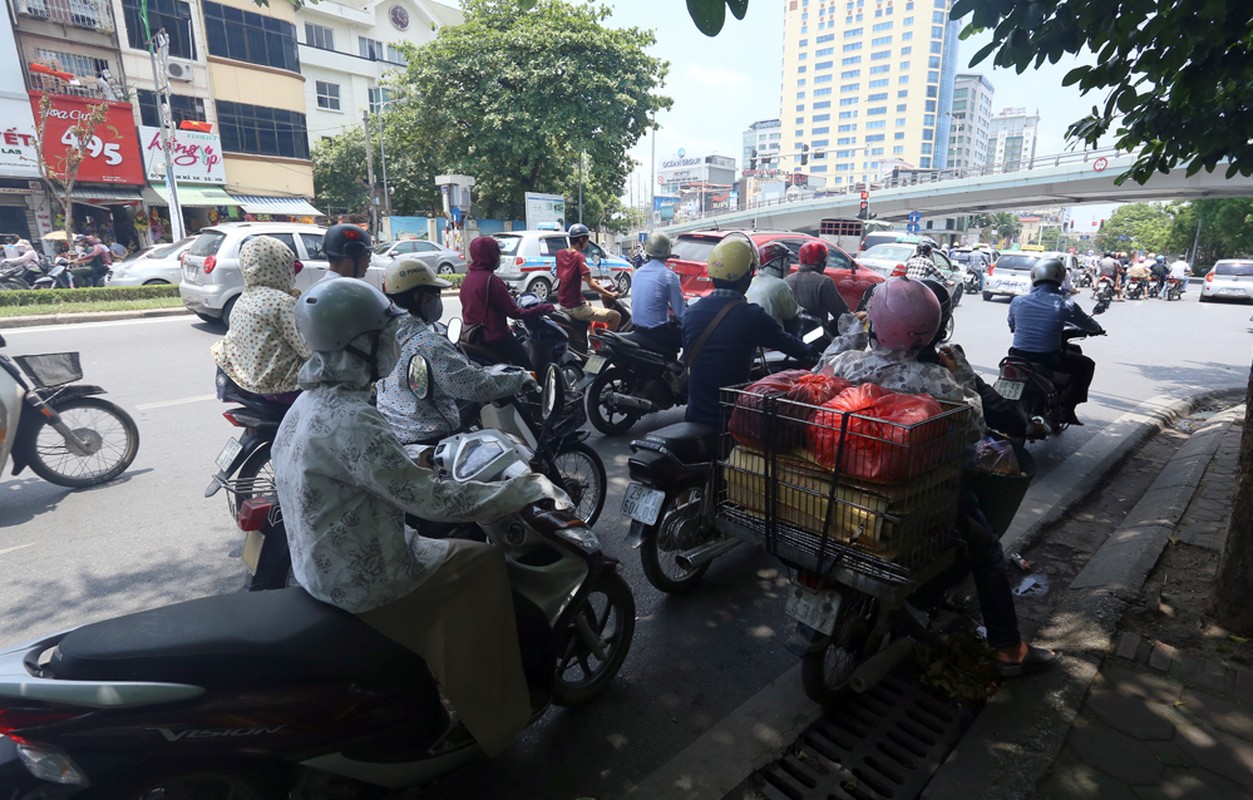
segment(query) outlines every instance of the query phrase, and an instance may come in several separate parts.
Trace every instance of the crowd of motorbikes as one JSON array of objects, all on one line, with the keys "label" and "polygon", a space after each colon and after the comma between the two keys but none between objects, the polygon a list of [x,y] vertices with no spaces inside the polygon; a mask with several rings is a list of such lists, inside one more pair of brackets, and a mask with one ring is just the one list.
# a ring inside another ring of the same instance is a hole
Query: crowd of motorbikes
[{"label": "crowd of motorbikes", "polygon": [[[63,631],[0,654],[0,779],[20,780],[18,797],[36,799],[51,784],[101,791],[101,797],[242,797],[325,796],[327,782],[347,778],[378,787],[400,787],[429,780],[466,762],[479,751],[441,703],[438,688],[419,658],[339,609],[314,601],[295,584],[269,454],[285,408],[238,394],[223,382],[218,398],[231,405],[222,415],[239,431],[220,451],[205,497],[224,492],[241,535],[248,592],[203,598]],[[641,417],[686,403],[688,370],[679,357],[631,334],[629,307],[617,300],[606,301],[624,316],[618,332],[594,328],[559,311],[510,324],[536,366],[542,392],[463,406],[458,433],[411,449],[450,481],[492,481],[528,468],[543,473],[572,498],[570,515],[530,506],[495,524],[437,525],[412,517],[407,522],[425,536],[483,539],[502,549],[508,567],[536,720],[549,704],[581,705],[606,690],[627,657],[634,631],[635,603],[629,586],[593,531],[608,491],[604,464],[582,428],[586,421],[606,436],[626,433]],[[627,545],[639,549],[643,572],[654,588],[677,595],[696,584],[712,562],[744,541],[713,522],[719,459],[725,456],[723,431],[680,421],[634,440],[622,513],[631,519]],[[118,477],[134,459],[139,433],[126,413],[99,397],[100,387],[80,385],[76,353],[0,359],[0,461],[68,486],[94,485]],[[911,591],[956,557],[946,550],[909,581],[874,582],[839,565],[820,575],[795,566],[789,611],[799,622],[788,647],[803,658],[806,690],[817,701],[830,705],[844,689],[865,690],[879,681],[906,652],[911,641],[892,621]],[[1065,381],[1030,362],[1003,360],[997,389],[1017,390],[1025,414],[1054,422],[1049,432],[1061,432],[1059,393]],[[410,388],[420,399],[430,392],[433,378],[426,362],[418,356],[408,365]],[[755,376],[799,366],[776,354],[762,352]],[[830,333],[815,321],[803,324],[806,342],[827,341]],[[492,358],[463,343],[466,356],[490,365]],[[461,342],[460,320],[446,326],[450,341]],[[813,597],[829,605],[818,614]]]}]

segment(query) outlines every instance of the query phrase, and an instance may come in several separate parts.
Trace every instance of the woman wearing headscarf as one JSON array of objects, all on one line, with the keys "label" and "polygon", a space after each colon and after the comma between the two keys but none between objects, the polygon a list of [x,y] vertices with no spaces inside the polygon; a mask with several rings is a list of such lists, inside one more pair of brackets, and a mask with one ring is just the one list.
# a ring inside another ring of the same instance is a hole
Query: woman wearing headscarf
[{"label": "woman wearing headscarf", "polygon": [[471,264],[460,289],[463,320],[467,326],[481,325],[481,336],[474,344],[493,353],[499,363],[511,363],[529,370],[535,369],[525,349],[510,332],[506,317],[520,319],[546,314],[555,308],[550,304],[540,304],[527,309],[520,308],[514,300],[503,280],[494,275],[500,260],[500,248],[497,240],[489,236],[475,238],[470,246]]}]

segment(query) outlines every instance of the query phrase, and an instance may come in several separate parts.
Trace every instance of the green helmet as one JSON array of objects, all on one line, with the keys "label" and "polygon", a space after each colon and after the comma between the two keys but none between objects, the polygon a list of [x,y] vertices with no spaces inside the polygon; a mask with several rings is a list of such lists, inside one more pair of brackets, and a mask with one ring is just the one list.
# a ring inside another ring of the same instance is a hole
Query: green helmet
[{"label": "green helmet", "polygon": [[396,306],[380,291],[366,282],[349,278],[321,280],[300,297],[295,312],[296,329],[310,350],[320,352],[332,352],[346,349],[355,338],[363,333],[383,331],[393,317],[402,316],[405,312]]},{"label": "green helmet", "polygon": [[663,260],[669,258],[672,253],[672,242],[669,236],[662,232],[654,232],[648,236],[644,246],[644,252],[648,257]]}]

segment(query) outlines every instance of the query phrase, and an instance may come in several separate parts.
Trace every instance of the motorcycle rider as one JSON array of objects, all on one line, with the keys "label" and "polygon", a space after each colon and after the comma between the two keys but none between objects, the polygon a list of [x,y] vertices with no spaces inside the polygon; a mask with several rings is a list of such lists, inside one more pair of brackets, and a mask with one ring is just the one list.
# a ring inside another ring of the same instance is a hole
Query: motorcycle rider
[{"label": "motorcycle rider", "polygon": [[592,307],[583,297],[581,287],[585,284],[605,299],[617,298],[617,293],[600,285],[591,275],[584,252],[589,247],[590,229],[582,223],[576,223],[569,226],[568,235],[571,246],[558,252],[556,259],[556,275],[558,282],[558,301],[563,310],[574,319],[587,322],[596,321],[605,323],[610,331],[617,331],[622,316],[614,309]]},{"label": "motorcycle rider", "polygon": [[1169,273],[1169,269],[1166,264],[1164,255],[1158,255],[1150,267],[1150,274],[1157,287],[1158,297],[1160,298],[1167,277]]},{"label": "motorcycle rider", "polygon": [[835,283],[824,271],[828,260],[829,246],[823,241],[811,241],[802,245],[798,253],[799,265],[797,271],[787,276],[785,282],[792,292],[797,303],[803,310],[819,319],[824,328],[838,320],[850,310],[837,289]]},{"label": "motorcycle rider", "polygon": [[777,320],[760,306],[746,302],[745,295],[758,264],[758,250],[747,237],[728,235],[711,249],[706,268],[715,288],[686,312],[683,324],[684,351],[689,373],[689,393],[685,416],[687,421],[716,426],[720,421],[719,391],[724,387],[743,383],[748,380],[754,355],[761,348],[774,348],[804,361],[815,361],[819,353],[798,338],[785,332]]},{"label": "motorcycle rider", "polygon": [[[396,366],[378,385],[377,407],[403,444],[432,443],[457,431],[461,427],[458,400],[486,402],[528,391],[538,391],[538,385],[528,372],[520,370],[497,373],[474,364],[450,341],[433,327],[443,314],[441,290],[452,286],[449,281],[437,277],[428,265],[414,257],[400,258],[387,268],[384,280],[384,292],[391,301],[409,313],[400,319],[397,333],[401,355]],[[418,398],[410,388],[408,381],[410,360],[418,356],[426,358],[430,368],[430,391],[425,398]]]},{"label": "motorcycle rider", "polygon": [[687,308],[678,275],[666,266],[665,261],[672,254],[672,243],[669,237],[660,231],[648,235],[643,251],[648,260],[635,271],[633,279],[633,337],[646,346],[676,358],[682,343],[682,321]]},{"label": "motorcycle rider", "polygon": [[1178,282],[1180,293],[1186,292],[1190,271],[1190,267],[1182,254],[1176,261],[1172,262],[1169,268],[1169,278]]},{"label": "motorcycle rider", "polygon": [[463,319],[467,326],[481,326],[479,334],[468,339],[463,333],[463,341],[491,352],[499,363],[510,363],[528,370],[534,369],[526,348],[513,336],[505,317],[520,319],[547,314],[554,310],[554,305],[543,303],[522,310],[513,298],[503,280],[494,274],[500,263],[500,243],[492,236],[475,237],[470,246],[471,263],[460,289]]},{"label": "motorcycle rider", "polygon": [[341,223],[331,226],[324,235],[322,248],[330,266],[321,280],[340,278],[338,277],[364,278],[372,256],[372,240],[368,231],[356,224]]},{"label": "motorcycle rider", "polygon": [[1138,280],[1147,287],[1147,282],[1150,276],[1150,271],[1148,265],[1147,259],[1142,257],[1127,269],[1127,277],[1128,281]]},{"label": "motorcycle rider", "polygon": [[768,242],[760,248],[758,256],[760,260],[757,274],[752,280],[745,295],[748,302],[761,307],[782,326],[784,330],[791,332],[794,321],[800,313],[800,306],[787,283],[783,280],[789,271],[790,250],[780,242]]},{"label": "motorcycle rider", "polygon": [[926,241],[917,245],[914,255],[905,262],[906,276],[919,281],[924,278],[932,278],[945,283],[947,279],[937,268],[932,254],[932,245]]},{"label": "motorcycle rider", "polygon": [[1062,398],[1066,421],[1073,425],[1084,425],[1075,415],[1075,406],[1087,400],[1087,392],[1094,375],[1095,363],[1092,359],[1064,347],[1061,333],[1068,322],[1094,335],[1101,335],[1105,332],[1101,325],[1061,291],[1064,269],[1059,259],[1047,259],[1036,264],[1031,273],[1033,288],[1029,294],[1015,297],[1011,303],[1008,314],[1008,323],[1013,336],[1013,344],[1009,352],[1042,366],[1047,374],[1057,371],[1071,376]]},{"label": "motorcycle rider", "polygon": [[71,265],[87,265],[71,269],[75,286],[89,287],[96,286],[102,286],[112,264],[112,256],[108,248],[99,241],[94,235],[80,237],[75,241],[81,243],[84,247],[83,253],[72,261]]},{"label": "motorcycle rider", "polygon": [[298,374],[303,391],[283,420],[272,448],[275,482],[284,517],[295,579],[316,599],[351,612],[383,634],[422,656],[462,723],[489,756],[504,751],[531,714],[519,651],[510,587],[501,551],[483,542],[435,540],[405,532],[404,512],[439,521],[495,520],[541,498],[565,499],[541,475],[527,474],[504,482],[451,482],[411,460],[387,422],[370,403],[370,385],[394,369],[399,360],[398,318],[405,313],[365,281],[332,280],[319,282],[301,297],[296,310],[296,327],[314,353]]},{"label": "motorcycle rider", "polygon": [[1100,279],[1105,278],[1109,280],[1113,286],[1116,292],[1120,292],[1119,275],[1119,263],[1112,252],[1106,252],[1098,265],[1097,281],[1094,285],[1093,295],[1093,299],[1096,299]]},{"label": "motorcycle rider", "polygon": [[5,259],[3,263],[7,266],[21,266],[23,270],[23,278],[28,276],[32,278],[42,272],[39,255],[27,239],[20,239],[13,245],[16,254],[13,258]]}]

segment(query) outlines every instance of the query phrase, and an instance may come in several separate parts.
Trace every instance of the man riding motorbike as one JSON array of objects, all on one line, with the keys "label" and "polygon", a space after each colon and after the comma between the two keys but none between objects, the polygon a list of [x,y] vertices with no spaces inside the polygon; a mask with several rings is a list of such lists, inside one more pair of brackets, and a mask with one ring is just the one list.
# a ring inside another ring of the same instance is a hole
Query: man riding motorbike
[{"label": "man riding motorbike", "polygon": [[634,301],[632,307],[634,338],[661,353],[676,357],[682,342],[681,324],[687,307],[682,292],[678,275],[666,266],[665,261],[672,253],[672,242],[665,233],[655,232],[648,236],[643,250],[648,260],[634,272],[632,287]]},{"label": "man riding motorbike", "polygon": [[323,251],[329,263],[329,268],[321,280],[333,279],[341,277],[363,278],[370,263],[372,254],[372,240],[368,231],[356,224],[341,223],[331,226],[323,236]]},{"label": "man riding motorbike", "polygon": [[[397,332],[400,349],[399,363],[378,385],[377,407],[403,444],[432,443],[457,431],[461,427],[457,400],[485,402],[514,395],[525,390],[538,391],[538,385],[528,372],[519,370],[497,373],[474,364],[444,335],[433,329],[444,311],[440,291],[451,286],[450,282],[437,277],[427,264],[413,257],[399,259],[388,268],[384,280],[384,292],[391,301],[409,313],[400,320]],[[430,366],[431,390],[425,398],[418,398],[408,386],[408,365],[414,356],[425,356]]]},{"label": "man riding motorbike", "polygon": [[800,313],[800,307],[791,289],[783,279],[788,274],[789,268],[790,250],[781,242],[769,242],[761,247],[759,253],[759,266],[757,274],[752,280],[745,294],[747,301],[762,308],[786,330],[790,332],[793,322]]},{"label": "man riding motorbike", "polygon": [[401,311],[365,281],[333,280],[319,282],[301,297],[296,312],[296,327],[314,353],[300,370],[301,394],[281,424],[272,449],[276,488],[285,521],[294,577],[314,598],[354,613],[372,627],[422,656],[464,725],[490,756],[503,751],[531,714],[519,651],[510,589],[502,554],[491,545],[467,541],[453,542],[406,535],[404,513],[441,521],[496,520],[540,498],[566,499],[541,476],[529,473],[504,482],[482,483],[445,481],[430,469],[413,462],[382,415],[370,403],[370,385],[394,369],[400,356],[396,330]]},{"label": "man riding motorbike", "polygon": [[75,242],[81,242],[84,252],[70,263],[75,266],[71,270],[75,286],[84,287],[102,286],[112,264],[112,256],[108,248],[100,242],[98,238],[93,235],[79,238]]},{"label": "man riding motorbike", "polygon": [[785,277],[785,282],[791,290],[798,305],[806,312],[818,318],[824,327],[837,320],[849,311],[846,303],[836,287],[835,282],[824,273],[830,249],[824,241],[810,241],[801,246],[798,255],[799,262],[798,271]]},{"label": "man riding motorbike", "polygon": [[581,223],[575,223],[569,227],[568,234],[571,246],[558,252],[556,257],[557,295],[562,309],[574,319],[589,322],[593,321],[604,322],[611,331],[616,331],[621,321],[621,314],[616,310],[592,307],[583,297],[582,292],[584,283],[606,300],[617,298],[617,293],[600,285],[591,275],[584,253],[590,241],[590,229]]},{"label": "man riding motorbike", "polygon": [[709,253],[707,269],[715,288],[685,314],[683,325],[684,350],[690,378],[685,420],[710,425],[718,425],[720,420],[719,393],[723,387],[744,383],[749,377],[754,355],[762,347],[776,349],[801,360],[814,361],[818,355],[817,351],[796,337],[785,332],[779,323],[760,306],[746,302],[745,295],[758,264],[758,250],[746,236],[727,235]]},{"label": "man riding motorbike", "polygon": [[1014,336],[1010,353],[1040,365],[1049,372],[1056,371],[1072,376],[1062,399],[1069,425],[1084,425],[1075,415],[1075,406],[1087,400],[1087,391],[1094,375],[1095,362],[1086,356],[1066,349],[1063,345],[1062,332],[1068,322],[1095,335],[1104,334],[1103,327],[1060,290],[1065,270],[1059,259],[1049,259],[1037,263],[1031,273],[1033,288],[1029,294],[1015,297],[1011,303],[1008,314],[1009,327]]},{"label": "man riding motorbike", "polygon": [[922,242],[917,247],[914,255],[905,262],[906,276],[918,280],[925,278],[932,278],[945,283],[946,277],[937,269],[932,253],[932,245],[926,242]]}]

